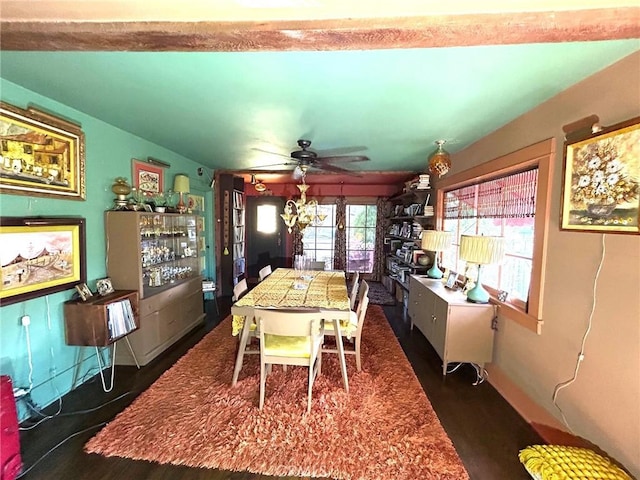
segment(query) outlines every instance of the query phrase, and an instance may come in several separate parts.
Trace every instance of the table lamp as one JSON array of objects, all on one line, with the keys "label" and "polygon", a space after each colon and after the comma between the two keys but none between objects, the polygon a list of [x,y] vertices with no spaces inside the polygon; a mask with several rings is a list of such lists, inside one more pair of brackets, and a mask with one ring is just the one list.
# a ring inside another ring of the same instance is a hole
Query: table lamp
[{"label": "table lamp", "polygon": [[453,236],[451,232],[440,231],[436,230],[424,230],[422,233],[422,239],[421,246],[423,250],[431,251],[435,252],[433,265],[427,272],[427,276],[431,278],[438,279],[443,278],[443,272],[438,268],[437,261],[438,253],[447,249],[452,245]]},{"label": "table lamp", "polygon": [[474,303],[488,303],[490,295],[483,287],[480,280],[480,276],[481,266],[490,264],[499,263],[504,257],[505,244],[504,237],[462,235],[460,243],[460,259],[465,260],[466,262],[478,265],[478,273],[475,286],[467,294],[467,301]]},{"label": "table lamp", "polygon": [[173,191],[179,194],[179,201],[176,207],[179,213],[185,213],[187,209],[183,197],[184,194],[188,194],[190,190],[190,181],[188,175],[179,174],[174,177],[174,184]]}]

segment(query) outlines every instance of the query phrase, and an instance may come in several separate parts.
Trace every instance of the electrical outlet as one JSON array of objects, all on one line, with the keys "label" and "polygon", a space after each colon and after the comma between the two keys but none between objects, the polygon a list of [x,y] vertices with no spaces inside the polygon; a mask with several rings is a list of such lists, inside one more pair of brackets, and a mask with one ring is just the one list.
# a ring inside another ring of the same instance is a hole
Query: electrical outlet
[{"label": "electrical outlet", "polygon": [[18,387],[13,389],[13,394],[15,399],[17,400],[25,396],[29,393],[27,389]]}]

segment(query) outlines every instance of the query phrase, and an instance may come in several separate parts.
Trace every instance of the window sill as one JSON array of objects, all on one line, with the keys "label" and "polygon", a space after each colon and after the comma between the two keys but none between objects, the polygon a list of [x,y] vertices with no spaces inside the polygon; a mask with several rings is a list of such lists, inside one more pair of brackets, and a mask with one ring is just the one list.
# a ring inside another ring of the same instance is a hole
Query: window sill
[{"label": "window sill", "polygon": [[542,333],[543,320],[539,319],[534,316],[523,311],[514,306],[507,303],[501,302],[492,297],[490,302],[497,306],[499,315],[514,321],[518,324],[538,335]]}]

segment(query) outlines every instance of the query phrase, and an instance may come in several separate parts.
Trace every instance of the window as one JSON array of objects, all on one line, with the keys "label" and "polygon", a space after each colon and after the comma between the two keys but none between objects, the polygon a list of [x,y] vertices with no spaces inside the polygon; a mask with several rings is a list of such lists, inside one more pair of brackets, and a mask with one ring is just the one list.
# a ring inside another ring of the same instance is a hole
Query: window
[{"label": "window", "polygon": [[443,254],[443,265],[457,272],[463,273],[475,278],[478,270],[467,271],[463,261],[459,260],[459,245],[460,235],[476,235],[503,236],[506,240],[505,260],[500,264],[483,266],[482,278],[483,284],[496,294],[499,289],[509,293],[508,301],[525,310],[528,299],[533,257],[535,201],[538,169],[537,168],[445,192],[443,207],[443,229],[454,233],[454,245]]},{"label": "window", "polygon": [[[456,238],[453,248],[443,253],[443,265],[463,273],[462,263],[458,259],[459,234],[472,234],[502,235],[507,237],[507,257],[501,266],[483,266],[482,281],[489,289],[509,291],[508,302],[499,303],[501,314],[540,334],[542,315],[547,235],[549,224],[549,209],[553,160],[555,156],[555,139],[549,139],[487,162],[440,180],[437,185],[438,219],[441,228],[455,232]],[[472,276],[476,273],[468,272]]]},{"label": "window", "polygon": [[276,224],[278,216],[275,205],[267,204],[257,205],[257,211],[256,215],[257,221],[257,231],[262,233],[271,234],[275,233],[277,229]]},{"label": "window", "polygon": [[316,261],[324,261],[327,269],[333,269],[333,259],[335,255],[335,235],[336,213],[336,204],[329,205],[318,205],[317,209],[319,214],[321,213],[327,215],[321,225],[316,226],[310,225],[305,228],[302,235],[303,253]]},{"label": "window", "polygon": [[377,209],[376,205],[346,205],[346,242],[347,264],[347,272],[371,273],[373,269],[375,246]]}]

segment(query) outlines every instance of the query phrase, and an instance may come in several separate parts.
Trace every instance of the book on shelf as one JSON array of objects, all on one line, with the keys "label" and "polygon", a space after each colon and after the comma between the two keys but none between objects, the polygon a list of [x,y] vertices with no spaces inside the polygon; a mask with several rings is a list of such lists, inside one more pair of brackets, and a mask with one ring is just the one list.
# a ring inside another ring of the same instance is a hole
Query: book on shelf
[{"label": "book on shelf", "polygon": [[125,335],[136,329],[135,315],[129,299],[125,299],[120,301],[109,303],[107,306],[108,318],[107,322],[110,339],[116,339]]}]

